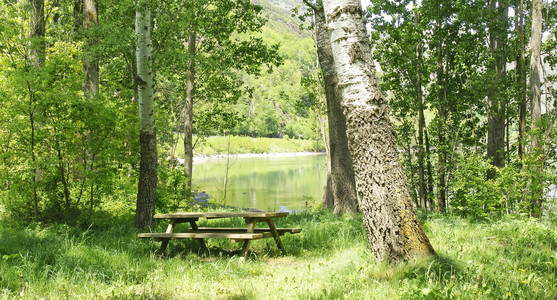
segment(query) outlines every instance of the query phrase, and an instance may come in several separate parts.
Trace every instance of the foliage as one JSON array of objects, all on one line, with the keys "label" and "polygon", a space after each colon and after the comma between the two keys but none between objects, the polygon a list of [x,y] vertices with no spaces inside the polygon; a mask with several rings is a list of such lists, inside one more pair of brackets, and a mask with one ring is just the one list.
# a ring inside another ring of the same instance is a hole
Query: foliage
[{"label": "foliage", "polygon": [[449,189],[454,193],[451,203],[451,210],[457,214],[465,217],[478,218],[484,218],[493,217],[500,213],[503,206],[495,181],[491,179],[486,179],[487,174],[494,168],[489,162],[478,155],[473,153],[463,153],[457,160],[456,170]]}]

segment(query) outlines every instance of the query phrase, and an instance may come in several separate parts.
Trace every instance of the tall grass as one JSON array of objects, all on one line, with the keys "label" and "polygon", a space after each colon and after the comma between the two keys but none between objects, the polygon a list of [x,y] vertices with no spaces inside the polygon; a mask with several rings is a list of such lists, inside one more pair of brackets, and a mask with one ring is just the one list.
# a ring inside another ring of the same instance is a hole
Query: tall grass
[{"label": "tall grass", "polygon": [[[239,263],[238,252],[241,246],[222,239],[207,240],[209,252],[203,252],[195,241],[187,240],[172,241],[164,258],[154,254],[160,244],[151,240],[138,240],[130,218],[114,218],[112,225],[94,226],[80,229],[61,225],[37,225],[27,226],[13,223],[9,220],[0,220],[0,299],[205,299],[429,299],[444,298],[469,299],[557,299],[557,229],[555,223],[524,219],[503,219],[490,223],[478,223],[446,215],[421,213],[426,232],[439,255],[392,264],[376,261],[368,249],[366,237],[360,216],[336,216],[326,210],[307,210],[277,221],[277,227],[302,227],[302,233],[281,238],[288,254],[281,255],[271,238],[253,242],[250,258],[245,264]],[[220,226],[240,226],[241,220],[213,220]],[[153,230],[164,230],[165,224],[160,223]]]}]

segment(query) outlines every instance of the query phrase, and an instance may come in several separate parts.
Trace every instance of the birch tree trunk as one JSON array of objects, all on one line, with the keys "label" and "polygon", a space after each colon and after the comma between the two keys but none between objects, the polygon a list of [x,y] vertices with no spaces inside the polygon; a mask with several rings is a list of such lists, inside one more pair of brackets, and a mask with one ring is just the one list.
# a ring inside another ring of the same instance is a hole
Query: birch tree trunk
[{"label": "birch tree trunk", "polygon": [[416,255],[429,255],[435,253],[416,215],[400,162],[393,129],[389,119],[389,109],[382,95],[376,76],[369,43],[362,14],[361,4],[359,0],[325,0],[323,3],[328,25],[331,31],[330,39],[333,51],[334,63],[338,78],[338,86],[342,100],[341,104],[347,121],[347,135],[356,178],[357,189],[364,217],[364,222],[370,246],[378,259],[387,260],[409,259]]},{"label": "birch tree trunk", "polygon": [[541,53],[542,31],[543,16],[542,15],[542,0],[533,0],[532,15],[532,33],[530,45],[531,49],[530,74],[530,82],[532,109],[531,113],[533,138],[531,151],[534,155],[539,156],[538,160],[534,166],[535,170],[532,175],[531,192],[532,192],[531,213],[534,216],[541,216],[541,209],[543,193],[543,189],[541,176],[543,171],[544,152],[542,148],[543,144],[541,128],[540,129],[541,113],[541,80],[542,76]]},{"label": "birch tree trunk", "polygon": [[150,10],[147,6],[143,11],[137,11],[135,19],[135,28],[137,39],[136,55],[138,91],[137,90],[139,107],[141,156],[140,159],[140,173],[139,177],[135,224],[139,228],[152,225],[155,210],[157,175],[157,163],[156,132],[154,111],[153,82],[153,74],[151,64],[151,52],[150,23],[151,15]]},{"label": "birch tree trunk", "polygon": [[341,96],[337,86],[338,80],[334,66],[334,62],[331,44],[328,33],[326,29],[326,22],[325,15],[321,1],[320,0],[314,10],[315,19],[316,41],[319,63],[323,74],[327,101],[327,108],[329,128],[329,136],[330,176],[327,177],[327,185],[330,186],[331,195],[333,199],[334,211],[337,214],[342,214],[346,212],[357,212],[358,208],[358,204],[353,166],[348,147],[348,138],[346,132],[346,119],[343,113],[341,105]]}]

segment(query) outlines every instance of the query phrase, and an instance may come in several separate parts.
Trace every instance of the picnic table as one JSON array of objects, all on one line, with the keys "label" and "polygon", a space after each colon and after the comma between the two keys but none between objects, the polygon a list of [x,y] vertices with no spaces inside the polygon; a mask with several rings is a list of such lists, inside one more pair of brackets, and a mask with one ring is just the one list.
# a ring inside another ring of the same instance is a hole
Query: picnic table
[{"label": "picnic table", "polygon": [[[240,260],[244,261],[247,255],[251,240],[273,237],[279,249],[284,253],[286,252],[279,237],[288,232],[292,234],[301,232],[302,228],[276,228],[273,219],[288,216],[289,212],[184,212],[180,213],[160,214],[154,216],[154,219],[170,221],[165,233],[142,233],[138,234],[138,238],[153,238],[158,241],[162,242],[159,251],[160,254],[164,253],[170,240],[190,238],[195,239],[199,242],[202,247],[206,249],[204,238],[227,238],[234,242],[243,242]],[[234,218],[244,218],[248,228],[198,227],[197,222],[200,218],[211,219]],[[190,223],[190,228],[182,232],[174,232],[175,225],[181,223]],[[256,228],[256,224],[260,222],[268,224],[268,228]]]}]

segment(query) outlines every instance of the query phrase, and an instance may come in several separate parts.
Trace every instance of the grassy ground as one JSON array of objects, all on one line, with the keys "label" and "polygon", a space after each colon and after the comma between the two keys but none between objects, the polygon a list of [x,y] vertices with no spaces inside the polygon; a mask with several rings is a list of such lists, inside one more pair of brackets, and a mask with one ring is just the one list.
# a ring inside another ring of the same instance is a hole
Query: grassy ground
[{"label": "grassy ground", "polygon": [[[420,215],[426,231],[439,255],[396,264],[378,263],[367,248],[365,234],[360,217],[336,216],[325,210],[308,210],[278,221],[277,226],[298,226],[304,228],[301,234],[283,236],[283,242],[289,254],[283,256],[275,250],[272,239],[254,241],[250,259],[244,264],[239,263],[238,253],[240,246],[221,239],[208,240],[209,253],[201,253],[197,242],[188,240],[171,242],[166,256],[161,258],[155,255],[159,242],[137,239],[131,219],[118,219],[111,225],[96,225],[86,229],[77,229],[62,225],[44,225],[22,226],[5,219],[0,221],[0,299],[252,299],[429,299],[444,298],[469,299],[557,299],[557,230],[555,224],[523,219],[498,220],[491,223],[474,223],[466,220],[438,214]],[[239,225],[227,221],[223,226]],[[157,230],[163,230],[165,224],[159,224]]]},{"label": "grassy ground", "polygon": [[[309,152],[324,151],[322,143],[316,141],[297,139],[263,138],[258,138],[235,136],[212,136],[198,142],[194,150],[194,155],[199,155],[204,156],[209,155],[226,154],[228,147],[228,139],[230,139],[230,154],[251,153],[273,153],[296,152]],[[184,156],[183,141],[180,139],[177,145],[176,152],[179,158]]]}]

